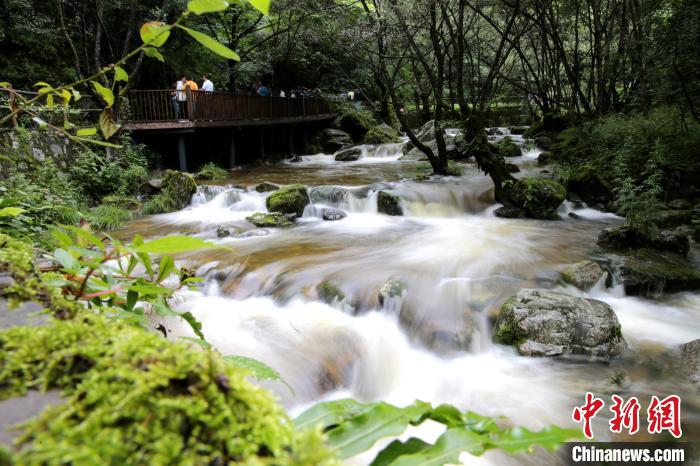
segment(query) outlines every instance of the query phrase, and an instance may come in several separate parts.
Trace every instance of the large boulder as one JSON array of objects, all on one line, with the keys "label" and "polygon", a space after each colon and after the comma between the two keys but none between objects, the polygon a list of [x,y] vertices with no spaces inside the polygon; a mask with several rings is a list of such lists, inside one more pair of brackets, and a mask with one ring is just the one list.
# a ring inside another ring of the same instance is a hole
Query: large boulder
[{"label": "large boulder", "polygon": [[398,131],[385,123],[382,124],[372,127],[367,133],[364,138],[364,142],[367,144],[380,144],[397,143],[401,142],[401,137]]},{"label": "large boulder", "polygon": [[332,221],[341,220],[347,217],[347,213],[343,210],[332,208],[323,208],[321,214],[323,220],[328,221]]},{"label": "large boulder", "polygon": [[369,130],[371,125],[370,119],[355,109],[345,109],[345,111],[338,116],[336,125],[343,131],[350,135],[353,141],[358,142],[362,141],[362,140]]},{"label": "large boulder", "polygon": [[622,250],[647,248],[673,252],[685,256],[689,253],[690,243],[688,236],[688,232],[684,229],[668,230],[662,230],[653,238],[626,225],[612,227],[602,230],[598,237],[597,244],[604,248]]},{"label": "large boulder", "polygon": [[311,187],[309,190],[310,199],[312,203],[326,203],[339,204],[345,200],[349,193],[346,189],[340,187],[329,185],[320,185],[322,186]]},{"label": "large boulder", "polygon": [[192,197],[197,192],[197,186],[195,180],[190,174],[172,170],[167,170],[162,180],[160,192],[151,199],[145,203],[142,209],[142,213],[148,215],[172,212],[183,209],[189,205]]},{"label": "large boulder", "polygon": [[341,130],[331,128],[327,128],[322,131],[319,136],[320,145],[325,153],[334,153],[346,146],[352,144],[352,139],[349,134]]},{"label": "large boulder", "polygon": [[569,191],[577,194],[582,200],[590,205],[607,205],[612,199],[612,186],[602,177],[597,169],[591,165],[585,165],[576,169],[569,178],[567,185]]},{"label": "large boulder", "polygon": [[513,185],[510,191],[510,197],[516,205],[526,211],[529,217],[540,219],[558,219],[557,208],[562,204],[566,196],[566,190],[562,185],[552,180],[537,178],[525,177],[516,181]]},{"label": "large boulder", "polygon": [[550,151],[545,151],[541,153],[540,153],[537,160],[538,161],[538,165],[542,166],[551,164],[555,159],[555,158],[554,154]]},{"label": "large boulder", "polygon": [[254,190],[260,193],[276,191],[280,189],[280,185],[273,183],[265,181],[255,186]]},{"label": "large boulder", "polygon": [[700,289],[700,271],[693,267],[693,265],[676,254],[648,249],[637,249],[624,256],[610,256],[611,266],[615,282],[623,285],[626,293],[630,295],[639,295],[652,297],[664,292],[674,292]]},{"label": "large boulder", "polygon": [[398,196],[388,193],[384,191],[379,191],[377,201],[378,208],[378,212],[381,213],[392,216],[399,216],[403,215],[403,210],[401,206],[401,200]]},{"label": "large boulder", "polygon": [[695,340],[680,346],[681,354],[681,360],[682,368],[686,376],[693,382],[700,385],[700,339]]},{"label": "large boulder", "polygon": [[448,355],[468,350],[478,334],[478,328],[477,319],[472,311],[467,310],[458,316],[449,315],[444,317],[440,315],[440,309],[423,309],[419,312],[405,305],[399,313],[399,322],[408,334],[415,337],[421,343],[435,353]]},{"label": "large boulder", "polygon": [[597,360],[607,360],[621,353],[627,346],[622,334],[619,322],[613,310],[606,303],[597,300],[575,297],[559,292],[537,289],[523,289],[505,302],[496,318],[494,329],[494,338],[497,343],[515,346],[521,355],[571,358],[576,357],[585,357]]},{"label": "large boulder", "polygon": [[362,150],[358,147],[351,147],[353,148],[343,149],[335,153],[334,161],[356,161],[360,159],[362,155]]},{"label": "large boulder", "polygon": [[518,157],[522,154],[520,146],[515,143],[510,137],[507,136],[497,142],[492,144],[496,149],[501,156],[506,157]]},{"label": "large boulder", "polygon": [[564,282],[571,284],[585,291],[593,287],[605,274],[605,272],[599,264],[589,260],[586,260],[567,267],[561,273],[561,277]]},{"label": "large boulder", "polygon": [[246,217],[246,220],[257,227],[267,228],[276,227],[286,227],[292,225],[292,222],[283,214],[277,212],[267,213],[256,212],[253,215]]},{"label": "large boulder", "polygon": [[306,186],[299,184],[296,184],[283,187],[269,195],[266,200],[267,209],[271,212],[277,212],[283,214],[295,214],[299,217],[302,216],[305,207],[310,201]]}]

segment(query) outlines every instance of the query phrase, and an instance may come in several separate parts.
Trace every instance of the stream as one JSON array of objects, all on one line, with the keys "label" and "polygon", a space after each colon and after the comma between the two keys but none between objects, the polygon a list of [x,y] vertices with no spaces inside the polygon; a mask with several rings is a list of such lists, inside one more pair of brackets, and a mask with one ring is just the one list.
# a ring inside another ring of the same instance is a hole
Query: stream
[{"label": "stream", "polygon": [[[384,400],[401,406],[419,399],[437,404],[445,402],[486,415],[508,417],[512,423],[536,430],[551,424],[578,429],[571,419],[571,412],[589,390],[609,403],[611,393],[638,396],[645,409],[650,396],[681,395],[684,435],[698,438],[700,431],[700,392],[682,378],[673,350],[676,346],[700,337],[700,293],[676,293],[655,300],[626,296],[620,286],[607,287],[601,282],[588,292],[559,284],[559,270],[572,263],[605,255],[595,246],[599,230],[623,222],[620,217],[568,202],[560,208],[561,221],[516,220],[496,218],[492,181],[469,162],[460,177],[432,177],[426,181],[415,181],[420,162],[400,160],[402,144],[363,146],[363,157],[354,162],[335,162],[332,155],[308,155],[300,162],[247,168],[235,171],[231,180],[200,187],[187,210],[133,220],[119,232],[120,237],[191,234],[233,249],[206,249],[179,258],[207,279],[201,291],[182,291],[174,298],[177,309],[190,311],[202,322],[205,338],[224,354],[251,356],[275,368],[294,391],[279,382],[265,382],[293,416],[317,401],[347,397],[363,401]],[[609,363],[579,363],[519,356],[514,349],[492,343],[489,318],[507,298],[523,288],[548,288],[605,301],[615,310],[630,348]],[[293,227],[260,229],[244,220],[254,212],[265,212],[265,194],[253,189],[263,181],[280,184],[302,183],[312,187],[331,185],[340,188],[323,197],[311,190],[312,202]],[[479,459],[462,454],[467,464],[559,464],[556,454],[514,455],[490,452]],[[515,135],[511,136],[522,146],[522,156],[507,160],[520,166],[519,176],[553,169],[536,165],[540,151]],[[404,216],[389,216],[377,213],[377,191],[381,189],[402,197]],[[378,302],[378,291],[391,278],[405,283],[405,294]],[[318,287],[326,281],[338,287],[346,297],[327,304],[319,298]],[[407,430],[402,439],[414,435],[433,441],[441,433],[436,423]],[[609,413],[597,417],[594,429],[598,440],[611,439],[606,420]],[[321,210],[325,207],[341,208],[348,216],[338,221],[322,221]],[[366,465],[386,441],[352,460],[351,464]],[[166,325],[173,335],[190,335],[189,328],[172,320]],[[695,244],[688,257],[700,263],[700,252]],[[234,234],[218,239],[217,229],[223,226]],[[620,386],[613,381],[621,372],[626,375]]]}]

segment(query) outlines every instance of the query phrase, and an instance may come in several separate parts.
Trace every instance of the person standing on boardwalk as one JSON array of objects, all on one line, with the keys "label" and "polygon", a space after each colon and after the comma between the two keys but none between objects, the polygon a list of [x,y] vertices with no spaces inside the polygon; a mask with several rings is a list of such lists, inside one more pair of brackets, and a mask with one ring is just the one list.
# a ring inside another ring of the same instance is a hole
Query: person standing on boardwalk
[{"label": "person standing on boardwalk", "polygon": [[213,83],[208,77],[205,73],[203,76],[203,83],[201,89],[202,91],[207,92],[212,92],[214,91],[214,87]]}]

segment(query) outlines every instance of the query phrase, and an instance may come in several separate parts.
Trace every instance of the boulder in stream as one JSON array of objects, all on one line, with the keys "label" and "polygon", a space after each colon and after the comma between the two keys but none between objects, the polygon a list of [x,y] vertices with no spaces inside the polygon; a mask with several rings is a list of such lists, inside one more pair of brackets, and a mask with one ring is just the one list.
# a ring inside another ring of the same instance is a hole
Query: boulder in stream
[{"label": "boulder in stream", "polygon": [[343,161],[345,162],[350,161],[355,161],[359,160],[362,156],[362,149],[358,147],[351,147],[353,148],[343,149],[335,153],[334,161]]},{"label": "boulder in stream", "polygon": [[328,153],[333,153],[348,145],[352,144],[352,139],[349,134],[341,130],[330,128],[325,128],[320,134],[320,143],[323,150]]},{"label": "boulder in stream", "polygon": [[545,151],[541,153],[540,153],[537,160],[538,164],[538,165],[542,166],[551,164],[553,162],[555,158],[554,154],[550,151]]},{"label": "boulder in stream", "polygon": [[662,230],[653,238],[626,225],[613,227],[602,230],[598,237],[597,244],[604,248],[622,250],[647,248],[676,253],[682,256],[686,256],[690,248],[690,242],[688,236],[688,232],[684,229],[676,229]]},{"label": "boulder in stream", "polygon": [[320,185],[322,186],[311,187],[309,190],[309,195],[311,203],[327,203],[338,204],[344,201],[349,192],[345,188],[329,185]]},{"label": "boulder in stream", "polygon": [[585,260],[567,267],[561,273],[561,277],[564,282],[571,284],[584,291],[591,289],[605,274],[605,272],[599,264],[589,260]]},{"label": "boulder in stream", "polygon": [[504,303],[498,313],[494,327],[494,338],[497,343],[515,346],[521,355],[572,358],[584,357],[594,360],[607,360],[621,353],[627,346],[622,334],[619,322],[613,310],[606,303],[597,300],[575,297],[560,292],[538,289],[523,289]]},{"label": "boulder in stream", "polygon": [[342,302],[346,297],[340,288],[328,281],[325,281],[318,285],[316,289],[319,299],[327,304],[331,305],[336,302]]},{"label": "boulder in stream", "polygon": [[696,340],[686,343],[680,346],[681,356],[681,363],[683,371],[688,378],[690,380],[696,384],[700,384],[700,339],[696,339]]},{"label": "boulder in stream", "polygon": [[280,185],[273,183],[265,181],[255,186],[254,190],[260,193],[276,191],[280,189]]},{"label": "boulder in stream", "polygon": [[197,192],[197,185],[192,175],[174,170],[167,170],[162,180],[162,188],[158,193],[145,203],[142,209],[142,213],[146,215],[158,214],[172,212],[183,209],[189,205],[192,197]]},{"label": "boulder in stream", "polygon": [[624,255],[610,256],[610,266],[613,272],[614,281],[623,285],[626,293],[630,295],[639,295],[653,297],[665,292],[674,292],[694,290],[700,289],[700,270],[695,269],[692,264],[677,254],[649,249],[637,249]]},{"label": "boulder in stream", "polygon": [[401,136],[397,130],[385,123],[372,127],[367,133],[364,138],[364,142],[367,144],[380,144],[397,143],[401,142]]},{"label": "boulder in stream", "polygon": [[257,227],[286,227],[292,225],[292,222],[283,214],[277,212],[265,213],[257,212],[252,215],[247,217],[246,216],[246,220],[251,223]]},{"label": "boulder in stream", "polygon": [[266,200],[267,209],[271,212],[276,212],[282,214],[294,214],[298,217],[302,216],[305,206],[310,203],[309,195],[306,186],[301,184],[295,184],[283,187],[269,195]]},{"label": "boulder in stream", "polygon": [[377,200],[378,212],[381,213],[392,216],[403,216],[403,210],[401,206],[401,201],[399,197],[395,195],[388,193],[384,191],[379,191]]},{"label": "boulder in stream", "polygon": [[552,138],[547,136],[539,136],[534,139],[534,141],[535,145],[541,148],[546,151],[550,149],[554,142]]},{"label": "boulder in stream", "polygon": [[378,293],[378,299],[380,306],[384,306],[385,302],[392,298],[402,297],[406,290],[406,285],[402,282],[396,279],[390,279],[381,287]]},{"label": "boulder in stream", "polygon": [[575,193],[585,202],[591,205],[607,205],[612,199],[612,185],[605,180],[597,169],[591,165],[584,165],[577,168],[570,176],[567,183],[567,188],[570,192]]},{"label": "boulder in stream", "polygon": [[347,217],[346,212],[342,210],[333,208],[323,208],[321,214],[323,221],[335,221],[340,220]]},{"label": "boulder in stream", "polygon": [[510,137],[507,136],[492,145],[497,149],[499,154],[506,158],[511,157],[518,157],[522,154],[520,146],[515,143]]},{"label": "boulder in stream", "polygon": [[510,191],[510,196],[514,203],[525,211],[529,217],[537,219],[545,219],[550,220],[559,218],[557,210],[566,198],[566,191],[564,187],[555,181],[541,178],[524,177],[516,181],[513,185]]},{"label": "boulder in stream", "polygon": [[[438,151],[435,133],[435,124],[434,120],[430,120],[421,127],[415,134],[419,141],[430,147],[434,154],[438,156]],[[460,138],[445,134],[444,137],[446,145],[447,158],[452,160],[455,159],[468,158],[468,155],[463,149]],[[403,145],[403,154],[398,160],[422,161],[427,160],[427,156],[420,150],[410,140]]]}]

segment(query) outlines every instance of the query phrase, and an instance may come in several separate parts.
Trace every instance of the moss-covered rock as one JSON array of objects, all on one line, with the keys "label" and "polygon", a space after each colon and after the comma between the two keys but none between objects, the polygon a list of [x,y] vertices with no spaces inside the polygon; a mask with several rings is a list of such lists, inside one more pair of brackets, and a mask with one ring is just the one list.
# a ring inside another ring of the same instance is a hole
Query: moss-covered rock
[{"label": "moss-covered rock", "polygon": [[283,187],[269,195],[266,200],[266,206],[270,212],[277,212],[283,214],[295,214],[299,217],[302,216],[305,206],[310,203],[309,195],[306,186],[299,184],[295,184]]},{"label": "moss-covered rock", "polygon": [[399,216],[403,215],[403,209],[401,206],[401,201],[399,197],[395,195],[388,193],[384,191],[379,191],[377,200],[378,212],[381,213],[392,216]]},{"label": "moss-covered rock", "polygon": [[372,126],[372,122],[370,116],[365,114],[356,108],[348,106],[348,107],[343,108],[337,118],[337,126],[343,131],[350,135],[353,141],[357,142],[361,142]]},{"label": "moss-covered rock", "polygon": [[551,164],[555,159],[553,152],[549,151],[545,151],[541,153],[540,153],[537,160],[538,161],[538,165],[542,166]]},{"label": "moss-covered rock", "polygon": [[5,398],[34,389],[57,389],[63,392],[65,403],[50,407],[25,426],[16,446],[15,459],[19,464],[74,465],[111,464],[231,464],[290,465],[321,464],[332,460],[318,433],[298,433],[269,392],[246,381],[247,371],[229,365],[217,352],[195,350],[182,343],[173,343],[143,329],[97,315],[86,313],[79,318],[39,328],[17,327],[0,333],[0,397]]},{"label": "moss-covered rock", "polygon": [[590,164],[586,164],[577,168],[572,174],[568,181],[567,186],[568,190],[577,194],[582,200],[590,205],[606,205],[612,200],[612,185],[601,176],[600,171]]},{"label": "moss-covered rock", "polygon": [[395,298],[402,297],[406,291],[406,285],[402,282],[396,279],[391,279],[383,284],[378,293],[378,300],[380,305],[383,306],[389,299]]},{"label": "moss-covered rock", "polygon": [[534,142],[536,146],[541,148],[546,151],[550,149],[554,143],[553,139],[551,137],[547,136],[539,136],[534,139]]},{"label": "moss-covered rock", "polygon": [[144,204],[142,211],[146,215],[166,213],[183,209],[188,205],[197,188],[194,178],[189,174],[171,170],[167,170],[163,179],[161,191]]},{"label": "moss-covered rock", "polygon": [[362,149],[359,147],[353,147],[341,150],[335,153],[334,160],[337,161],[355,161],[359,160],[362,156]]},{"label": "moss-covered rock", "polygon": [[683,256],[688,254],[690,247],[690,242],[688,238],[688,234],[685,229],[665,230],[660,231],[656,236],[652,237],[645,233],[636,230],[626,225],[608,228],[601,231],[598,237],[597,244],[603,248],[621,250],[626,250],[647,248],[673,252]]},{"label": "moss-covered rock", "polygon": [[607,360],[621,353],[626,347],[626,343],[621,333],[619,322],[613,310],[605,303],[601,301],[570,296],[565,294],[548,290],[523,289],[505,302],[498,313],[494,327],[494,340],[502,344],[515,346],[520,354],[529,356],[570,357],[585,357],[598,360]]},{"label": "moss-covered rock", "polygon": [[[352,143],[352,139],[349,134],[341,130],[331,128],[327,128],[322,131],[319,136],[319,147],[326,153],[333,153]],[[316,150],[312,150],[311,153],[319,152]]]},{"label": "moss-covered rock", "polygon": [[282,227],[286,227],[292,225],[292,222],[283,214],[275,212],[269,213],[256,212],[253,215],[246,217],[246,220],[257,227],[267,228]]},{"label": "moss-covered rock", "polygon": [[564,282],[571,284],[583,290],[588,290],[594,286],[603,276],[605,273],[600,265],[590,260],[585,260],[567,267],[561,273],[561,277]]},{"label": "moss-covered rock", "polygon": [[510,191],[510,197],[517,206],[525,210],[530,217],[538,219],[558,219],[557,209],[564,202],[566,195],[566,190],[562,185],[552,180],[537,178],[526,177],[518,180],[514,183]]},{"label": "moss-covered rock", "polygon": [[638,295],[654,297],[664,292],[673,292],[695,290],[700,289],[700,272],[690,263],[677,254],[647,249],[639,249],[622,256],[611,256],[611,266],[616,282],[623,285],[627,294],[632,295]]},{"label": "moss-covered rock", "polygon": [[318,285],[317,289],[317,293],[320,300],[330,305],[336,302],[342,302],[346,297],[342,290],[338,287],[330,282],[325,281]]},{"label": "moss-covered rock", "polygon": [[517,157],[521,155],[521,148],[514,142],[512,138],[507,136],[492,145],[497,149],[497,151],[504,157]]},{"label": "moss-covered rock", "polygon": [[367,144],[380,144],[397,143],[401,142],[401,138],[399,132],[385,123],[372,127],[367,133],[364,138],[364,142]]}]

